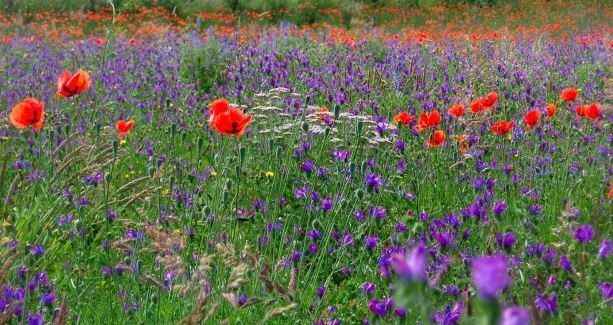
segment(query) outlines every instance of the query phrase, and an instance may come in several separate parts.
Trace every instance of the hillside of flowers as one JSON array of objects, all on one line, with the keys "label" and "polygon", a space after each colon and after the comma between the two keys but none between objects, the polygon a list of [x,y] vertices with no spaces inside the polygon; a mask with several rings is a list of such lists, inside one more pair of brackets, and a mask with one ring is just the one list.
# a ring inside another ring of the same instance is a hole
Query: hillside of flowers
[{"label": "hillside of flowers", "polygon": [[558,35],[556,30],[448,33],[360,31],[334,27],[318,30],[282,24],[247,29],[165,29],[154,37],[122,33],[52,36],[21,31],[4,35],[0,42],[0,324],[493,324],[613,324],[613,132],[613,39],[608,28]]}]

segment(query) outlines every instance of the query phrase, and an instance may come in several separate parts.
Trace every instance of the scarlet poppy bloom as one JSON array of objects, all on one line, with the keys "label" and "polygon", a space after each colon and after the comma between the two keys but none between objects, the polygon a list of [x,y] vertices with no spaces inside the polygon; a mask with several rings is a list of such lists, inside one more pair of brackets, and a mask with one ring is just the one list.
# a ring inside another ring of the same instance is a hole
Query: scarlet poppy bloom
[{"label": "scarlet poppy bloom", "polygon": [[585,115],[584,117],[591,120],[597,120],[601,118],[602,116],[602,112],[600,107],[598,103],[593,103],[589,105],[586,105],[586,107],[584,111]]},{"label": "scarlet poppy bloom", "polygon": [[405,125],[405,126],[411,123],[413,120],[414,119],[412,115],[411,116],[408,112],[402,111],[404,112],[400,112],[393,117],[394,121],[398,124]]},{"label": "scarlet poppy bloom", "polygon": [[491,126],[491,132],[496,135],[502,136],[507,134],[508,133],[512,130],[514,126],[514,122],[512,121],[501,120],[496,122]]},{"label": "scarlet poppy bloom", "polygon": [[465,108],[464,105],[460,104],[455,104],[450,108],[447,110],[448,114],[456,118],[458,118],[464,116],[465,112]]},{"label": "scarlet poppy bloom", "polygon": [[587,105],[583,105],[576,108],[576,112],[577,116],[581,117],[585,117],[587,108]]},{"label": "scarlet poppy bloom", "polygon": [[105,38],[95,37],[96,38],[92,38],[92,42],[96,45],[98,46],[102,46],[106,45],[107,42]]},{"label": "scarlet poppy bloom", "polygon": [[31,127],[35,130],[40,130],[44,125],[44,104],[41,102],[33,98],[25,98],[24,100],[13,107],[11,112],[9,116],[9,120],[14,127],[21,129]]},{"label": "scarlet poppy bloom", "polygon": [[472,114],[473,113],[478,113],[483,111],[487,109],[483,104],[483,102],[482,98],[479,98],[475,100],[470,104]]},{"label": "scarlet poppy bloom", "polygon": [[560,94],[560,98],[564,101],[567,102],[576,100],[577,97],[579,92],[577,88],[570,87],[562,90]]},{"label": "scarlet poppy bloom", "polygon": [[119,137],[122,138],[126,136],[131,132],[135,125],[135,124],[134,120],[130,119],[131,120],[121,120],[117,121],[115,127]]},{"label": "scarlet poppy bloom", "polygon": [[327,107],[320,107],[315,113],[321,122],[331,121],[332,114]]},{"label": "scarlet poppy bloom", "polygon": [[209,126],[220,134],[229,135],[233,135],[239,137],[244,133],[247,127],[252,121],[252,117],[248,115],[236,108],[230,107],[223,109],[223,105],[219,104],[217,112],[215,108],[212,109],[213,113],[210,118],[209,122]]},{"label": "scarlet poppy bloom", "polygon": [[226,111],[230,108],[230,103],[224,98],[220,98],[222,99],[217,99],[212,102],[208,105],[209,109],[209,113],[211,116],[222,113]]},{"label": "scarlet poppy bloom", "polygon": [[428,146],[432,148],[441,146],[445,143],[446,135],[444,131],[442,130],[435,130],[427,142]]},{"label": "scarlet poppy bloom", "polygon": [[463,134],[453,137],[457,141],[458,145],[459,152],[462,154],[466,153],[469,147],[469,144],[467,140],[467,136]]},{"label": "scarlet poppy bloom", "polygon": [[524,115],[523,120],[524,124],[529,128],[532,128],[538,124],[540,120],[541,116],[541,112],[537,109],[532,109]]},{"label": "scarlet poppy bloom", "polygon": [[65,70],[58,79],[57,84],[57,95],[64,97],[71,97],[82,93],[89,89],[91,85],[91,81],[89,73],[83,70],[78,70],[76,73],[72,74],[69,71]]},{"label": "scarlet poppy bloom", "polygon": [[555,105],[553,104],[548,104],[546,108],[547,112],[547,117],[549,118],[553,118],[555,115],[557,111],[557,109]]},{"label": "scarlet poppy bloom", "polygon": [[441,120],[441,116],[439,112],[436,110],[434,110],[430,112],[422,112],[420,115],[418,120],[417,131],[421,131],[425,129],[434,127],[438,126]]},{"label": "scarlet poppy bloom", "polygon": [[482,103],[486,108],[490,108],[496,104],[498,99],[498,94],[495,92],[490,92],[482,99]]}]

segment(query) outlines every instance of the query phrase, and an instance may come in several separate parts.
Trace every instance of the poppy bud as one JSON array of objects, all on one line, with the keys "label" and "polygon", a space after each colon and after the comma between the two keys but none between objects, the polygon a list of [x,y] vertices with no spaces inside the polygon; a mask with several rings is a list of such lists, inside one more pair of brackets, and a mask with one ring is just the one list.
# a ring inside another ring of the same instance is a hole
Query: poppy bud
[{"label": "poppy bud", "polygon": [[118,150],[118,146],[119,144],[117,140],[116,140],[114,141],[113,142],[113,157],[116,157],[117,155]]},{"label": "poppy bud", "polygon": [[308,121],[307,123],[306,121],[302,123],[302,129],[304,132],[308,132],[309,128],[309,126]]},{"label": "poppy bud", "polygon": [[243,163],[246,153],[246,149],[244,147],[240,147],[239,150],[239,156],[240,160],[239,161],[242,166],[242,164]]},{"label": "poppy bud", "polygon": [[338,105],[336,105],[334,109],[334,119],[337,120],[339,118],[340,114],[340,106]]},{"label": "poppy bud", "polygon": [[230,190],[226,189],[223,192],[223,196],[222,201],[225,205],[229,200],[229,191]]},{"label": "poppy bud", "polygon": [[363,121],[358,121],[356,125],[356,135],[359,136],[361,135],[363,128]]}]

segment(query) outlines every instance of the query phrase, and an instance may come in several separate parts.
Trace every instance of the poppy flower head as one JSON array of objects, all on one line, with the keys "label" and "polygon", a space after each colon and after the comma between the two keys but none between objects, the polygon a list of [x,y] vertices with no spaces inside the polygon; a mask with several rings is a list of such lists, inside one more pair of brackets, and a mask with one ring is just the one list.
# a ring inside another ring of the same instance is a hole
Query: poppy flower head
[{"label": "poppy flower head", "polygon": [[461,134],[454,137],[455,141],[457,141],[458,147],[459,152],[462,154],[466,153],[468,150],[469,149],[468,136],[464,134]]},{"label": "poppy flower head", "polygon": [[495,92],[491,92],[486,95],[478,98],[473,101],[470,106],[473,113],[479,113],[487,110],[492,108],[497,102],[498,98],[498,94]]},{"label": "poppy flower head", "polygon": [[83,70],[79,70],[73,74],[66,70],[59,76],[57,83],[57,95],[64,97],[72,97],[76,95],[80,94],[86,91],[90,88],[91,84],[91,79],[89,73]]},{"label": "poppy flower head", "polygon": [[523,120],[524,123],[527,128],[532,128],[536,126],[539,122],[541,117],[541,112],[537,109],[532,109],[524,115]]},{"label": "poppy flower head", "polygon": [[429,139],[427,143],[428,147],[433,148],[439,147],[440,146],[444,144],[446,139],[446,135],[444,131],[442,130],[435,130]]},{"label": "poppy flower head", "polygon": [[214,115],[222,113],[226,111],[230,108],[230,104],[227,99],[223,98],[221,98],[215,100],[208,105],[210,115]]},{"label": "poppy flower head", "polygon": [[497,102],[498,98],[498,94],[495,92],[489,92],[482,100],[483,104],[486,108],[490,108],[494,106]]},{"label": "poppy flower head", "polygon": [[318,118],[320,121],[325,123],[325,122],[330,120],[332,116],[332,114],[327,107],[320,107],[315,113]]},{"label": "poppy flower head", "polygon": [[436,110],[432,110],[434,111],[426,112],[422,112],[419,117],[418,121],[417,130],[418,132],[426,129],[435,127],[439,125],[441,120],[441,116],[439,112]]},{"label": "poppy flower head", "polygon": [[496,122],[491,126],[491,132],[496,135],[501,136],[505,135],[510,132],[513,128],[514,126],[514,122],[512,121],[501,120]]},{"label": "poppy flower head", "polygon": [[96,37],[92,39],[92,41],[93,43],[98,46],[102,46],[106,45],[107,42],[105,38],[97,37]]},{"label": "poppy flower head", "polygon": [[483,102],[482,98],[477,98],[479,99],[475,99],[470,105],[471,111],[473,113],[479,113],[485,110],[486,110],[486,108],[483,104]]},{"label": "poppy flower head", "polygon": [[118,134],[120,138],[122,138],[128,135],[132,130],[134,128],[135,122],[135,121],[131,119],[129,120],[121,120],[117,121],[115,127]]},{"label": "poppy flower head", "polygon": [[395,118],[393,118],[396,123],[400,125],[409,125],[413,120],[414,119],[412,115],[411,116],[408,112],[402,111],[404,112],[400,112],[393,117]]},{"label": "poppy flower head", "polygon": [[37,131],[41,129],[44,125],[44,104],[41,102],[33,98],[26,98],[21,102],[14,106],[9,116],[9,120],[13,126],[17,128],[22,129],[30,127]]},{"label": "poppy flower head", "polygon": [[578,96],[579,92],[580,91],[576,88],[570,87],[562,90],[560,94],[560,97],[563,101],[568,102],[576,100]]},{"label": "poppy flower head", "polygon": [[557,110],[556,106],[553,104],[548,104],[546,108],[547,113],[547,117],[549,118],[553,118],[555,115],[557,111]]},{"label": "poppy flower head", "polygon": [[460,104],[455,104],[450,108],[448,110],[448,114],[454,117],[455,118],[459,118],[465,115],[465,109],[464,105]]},{"label": "poppy flower head", "polygon": [[231,108],[221,113],[212,115],[212,116],[209,122],[210,127],[217,132],[224,135],[233,135],[239,137],[243,135],[247,127],[251,124],[252,120],[251,116],[246,114],[240,110],[236,108]]},{"label": "poppy flower head", "polygon": [[597,103],[593,103],[589,105],[586,105],[585,111],[585,118],[592,120],[597,120],[601,118],[602,116],[602,111],[599,104]]}]

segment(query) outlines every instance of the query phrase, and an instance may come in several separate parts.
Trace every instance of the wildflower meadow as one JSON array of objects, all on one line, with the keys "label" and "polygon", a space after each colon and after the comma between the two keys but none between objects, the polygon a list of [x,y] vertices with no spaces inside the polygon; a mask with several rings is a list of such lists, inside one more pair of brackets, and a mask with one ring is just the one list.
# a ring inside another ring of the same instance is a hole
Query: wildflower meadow
[{"label": "wildflower meadow", "polygon": [[[399,19],[391,26],[298,25],[289,22],[207,25],[207,16],[232,17],[227,11],[201,13],[187,19],[157,8],[170,18],[136,32],[137,20],[116,21],[115,11],[107,29],[102,21],[109,12],[81,14],[79,25],[93,26],[88,30],[69,28],[63,15],[45,22],[42,13],[31,26],[8,14],[1,15],[0,56],[0,324],[484,324],[493,325],[564,324],[613,324],[613,71],[613,39],[609,22],[594,21],[588,26],[562,20],[524,28],[515,21],[498,26],[474,21],[464,27],[437,15],[435,23],[398,29]],[[402,11],[375,7],[393,18],[422,10],[416,7]],[[613,9],[606,5],[600,14],[613,18]],[[443,15],[453,8],[423,9]],[[250,14],[255,20],[272,12]],[[481,10],[495,13],[497,4]]]}]

